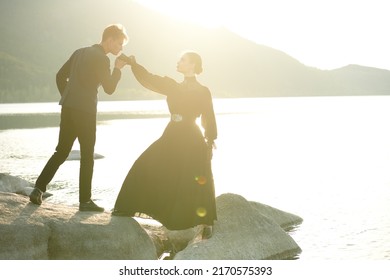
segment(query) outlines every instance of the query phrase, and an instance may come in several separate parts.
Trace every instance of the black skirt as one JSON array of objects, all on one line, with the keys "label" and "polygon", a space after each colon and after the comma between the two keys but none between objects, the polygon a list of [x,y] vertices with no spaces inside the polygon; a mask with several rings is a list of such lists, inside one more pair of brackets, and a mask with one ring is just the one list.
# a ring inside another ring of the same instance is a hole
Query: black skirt
[{"label": "black skirt", "polygon": [[157,220],[170,230],[186,229],[201,224],[212,225],[217,218],[215,200],[215,191],[210,158],[208,154],[208,148],[199,126],[193,121],[182,121],[178,122],[171,121],[166,128],[162,136],[144,151],[134,163],[125,179],[115,204],[115,210],[133,216],[137,213],[143,213]]}]

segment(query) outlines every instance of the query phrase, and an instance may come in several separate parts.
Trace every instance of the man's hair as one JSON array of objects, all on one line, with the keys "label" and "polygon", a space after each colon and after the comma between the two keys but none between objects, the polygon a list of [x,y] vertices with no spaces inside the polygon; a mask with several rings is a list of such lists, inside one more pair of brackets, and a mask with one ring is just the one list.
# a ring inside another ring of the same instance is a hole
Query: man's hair
[{"label": "man's hair", "polygon": [[112,24],[105,28],[102,35],[102,42],[105,41],[110,38],[117,39],[123,39],[123,44],[125,45],[128,41],[128,36],[124,27],[120,24]]}]

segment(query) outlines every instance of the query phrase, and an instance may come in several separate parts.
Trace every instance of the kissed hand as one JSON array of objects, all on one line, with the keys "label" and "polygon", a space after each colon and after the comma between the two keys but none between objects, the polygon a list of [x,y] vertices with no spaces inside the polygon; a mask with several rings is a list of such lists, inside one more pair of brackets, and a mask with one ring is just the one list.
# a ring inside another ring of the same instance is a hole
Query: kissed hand
[{"label": "kissed hand", "polygon": [[117,57],[115,61],[115,66],[113,67],[120,69],[122,69],[126,64],[127,66],[127,62],[123,60],[118,57]]},{"label": "kissed hand", "polygon": [[121,60],[130,65],[134,65],[136,62],[135,56],[131,55],[132,56],[127,56],[123,54],[122,54],[117,58],[120,60]]}]

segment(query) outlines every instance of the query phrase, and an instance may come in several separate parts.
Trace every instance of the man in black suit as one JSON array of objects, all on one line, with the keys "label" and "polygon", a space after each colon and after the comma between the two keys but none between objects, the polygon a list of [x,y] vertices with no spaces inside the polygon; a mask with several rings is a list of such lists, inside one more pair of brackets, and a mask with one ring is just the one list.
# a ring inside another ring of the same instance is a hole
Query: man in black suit
[{"label": "man in black suit", "polygon": [[121,77],[121,70],[127,63],[117,58],[112,73],[110,67],[110,61],[107,54],[117,55],[122,51],[123,45],[129,41],[125,30],[121,25],[109,25],[103,32],[101,43],[92,46],[81,48],[75,51],[58,72],[56,76],[56,84],[61,95],[60,106],[62,104],[60,130],[58,144],[55,152],[49,160],[36,181],[34,190],[30,195],[30,201],[39,206],[42,202],[42,196],[59,167],[67,158],[72,148],[74,141],[78,138],[81,153],[79,181],[79,210],[103,212],[104,208],[98,206],[91,199],[91,189],[94,161],[94,150],[96,134],[97,95],[100,84],[108,95],[113,94]]}]

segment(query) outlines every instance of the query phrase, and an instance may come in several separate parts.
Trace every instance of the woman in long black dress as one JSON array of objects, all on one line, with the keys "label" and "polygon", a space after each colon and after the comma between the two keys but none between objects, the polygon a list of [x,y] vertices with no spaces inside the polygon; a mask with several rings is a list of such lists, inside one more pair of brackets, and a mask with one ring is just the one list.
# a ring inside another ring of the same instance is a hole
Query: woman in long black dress
[{"label": "woman in long black dress", "polygon": [[[177,63],[177,71],[184,75],[184,81],[179,83],[168,77],[162,77],[150,73],[142,66],[138,64],[133,55],[127,59],[137,80],[146,88],[166,96],[171,118],[162,136],[144,151],[134,163],[125,179],[115,204],[113,215],[120,215],[133,216],[137,213],[143,213],[159,221],[167,228],[171,230],[185,229],[199,225],[204,225],[208,232],[217,218],[216,212],[214,182],[211,166],[212,151],[217,134],[217,129],[211,94],[208,88],[200,84],[195,77],[202,72],[202,61],[200,56],[193,52],[186,52]],[[204,133],[196,123],[197,117],[201,117],[201,123]]]}]

